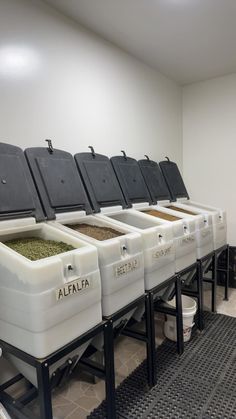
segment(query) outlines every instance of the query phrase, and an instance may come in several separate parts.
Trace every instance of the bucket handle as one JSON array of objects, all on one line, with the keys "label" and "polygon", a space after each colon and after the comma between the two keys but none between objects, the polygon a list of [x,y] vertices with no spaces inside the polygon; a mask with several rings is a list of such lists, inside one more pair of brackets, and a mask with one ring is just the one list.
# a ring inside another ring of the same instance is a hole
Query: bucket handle
[{"label": "bucket handle", "polygon": [[183,330],[186,326],[186,328],[192,328],[195,324],[195,322],[194,322],[189,326],[183,324]]}]

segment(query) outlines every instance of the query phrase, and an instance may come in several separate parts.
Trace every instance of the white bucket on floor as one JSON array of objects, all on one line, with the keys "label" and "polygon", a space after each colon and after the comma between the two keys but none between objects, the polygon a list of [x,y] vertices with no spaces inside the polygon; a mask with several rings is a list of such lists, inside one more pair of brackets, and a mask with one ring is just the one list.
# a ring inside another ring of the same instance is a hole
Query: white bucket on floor
[{"label": "white bucket on floor", "polygon": [[[183,325],[183,334],[184,342],[189,341],[191,336],[192,328],[194,324],[193,320],[197,310],[197,306],[196,301],[192,298],[183,295],[182,298]],[[177,317],[168,315],[164,325],[164,333],[167,338],[173,341],[177,341],[176,318]],[[168,302],[169,305],[175,308],[176,306],[175,298],[174,298]]]}]

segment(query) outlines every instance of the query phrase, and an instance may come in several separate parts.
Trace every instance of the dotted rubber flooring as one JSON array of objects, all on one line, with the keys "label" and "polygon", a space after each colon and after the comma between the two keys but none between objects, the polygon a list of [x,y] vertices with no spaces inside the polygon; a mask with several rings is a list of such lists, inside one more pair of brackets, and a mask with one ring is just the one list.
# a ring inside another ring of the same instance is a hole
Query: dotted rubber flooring
[{"label": "dotted rubber flooring", "polygon": [[[218,314],[205,313],[205,328],[203,332],[194,331],[190,342],[186,343],[183,355],[179,356],[176,352],[176,345],[167,340],[156,350],[156,363],[158,379],[157,385],[151,389],[148,388],[146,374],[146,365],[145,361],[126,379],[121,383],[116,392],[117,419],[231,419],[236,418],[236,318]],[[105,408],[105,401],[89,415],[88,419],[106,419]]]}]

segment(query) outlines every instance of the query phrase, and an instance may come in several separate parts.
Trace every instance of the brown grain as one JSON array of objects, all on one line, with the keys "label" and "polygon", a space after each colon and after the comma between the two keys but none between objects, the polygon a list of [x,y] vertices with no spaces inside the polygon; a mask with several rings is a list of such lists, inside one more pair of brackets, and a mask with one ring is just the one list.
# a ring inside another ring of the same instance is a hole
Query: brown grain
[{"label": "brown grain", "polygon": [[196,216],[197,214],[188,210],[173,206],[173,205],[166,207],[169,208],[169,209],[184,213],[188,214],[189,215],[194,215]]},{"label": "brown grain", "polygon": [[156,217],[169,221],[173,222],[174,221],[180,220],[182,218],[177,217],[167,213],[162,212],[162,211],[155,210],[151,209],[153,210],[146,210],[142,211],[142,212],[152,216]]},{"label": "brown grain", "polygon": [[99,226],[83,223],[81,224],[72,225],[68,225],[66,226],[81,233],[93,238],[97,240],[102,241],[110,239],[124,235],[125,234],[118,231],[108,227],[101,227]]}]

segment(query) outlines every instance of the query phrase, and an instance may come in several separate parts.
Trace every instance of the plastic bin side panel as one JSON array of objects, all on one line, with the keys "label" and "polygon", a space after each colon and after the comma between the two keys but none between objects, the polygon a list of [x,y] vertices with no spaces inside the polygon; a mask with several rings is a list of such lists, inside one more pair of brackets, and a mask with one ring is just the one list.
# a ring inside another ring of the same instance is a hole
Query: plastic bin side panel
[{"label": "plastic bin side panel", "polygon": [[142,279],[144,284],[144,263],[143,252],[135,255],[131,258],[126,258],[120,261],[115,264],[106,264],[100,267],[101,276],[102,280],[102,296],[107,295],[111,295],[119,290],[123,290],[125,299],[126,288],[129,284],[134,283]]},{"label": "plastic bin side panel", "polygon": [[102,308],[104,316],[109,316],[126,305],[130,303],[144,294],[144,281],[142,277],[130,283],[124,288],[119,289],[111,295],[107,294],[108,295],[103,295],[103,301]]},{"label": "plastic bin side panel", "polygon": [[145,273],[145,290],[149,290],[158,285],[162,283],[166,280],[170,278],[174,275],[176,270],[175,267],[175,260],[170,263],[162,266],[156,271],[152,271]]},{"label": "plastic bin side panel", "polygon": [[[24,375],[37,389],[38,386],[36,369],[27,364],[23,361],[16,357],[12,355],[7,355],[7,359],[16,367],[18,371]],[[49,368],[49,371],[50,377],[56,369],[65,362],[68,358],[72,358],[74,356],[78,356],[76,357],[80,358],[90,343],[90,341],[86,342],[74,351],[62,358],[57,362],[54,364]]]},{"label": "plastic bin side panel", "polygon": [[[29,294],[8,288],[0,287],[0,319],[19,327],[32,332],[39,333],[45,331],[85,310],[91,305],[101,302],[101,284],[99,270],[83,278],[84,282],[89,278],[91,285],[87,288],[79,290],[78,286],[68,282],[68,287],[64,289],[60,287],[56,289],[51,289],[43,293]],[[75,291],[74,295],[69,293]]]},{"label": "plastic bin side panel", "polygon": [[35,333],[18,327],[14,325],[1,320],[0,321],[1,336],[3,340],[38,358],[42,358],[47,356],[87,331],[101,322],[101,304],[99,302],[91,306],[90,306],[85,310],[45,331],[39,333]]}]

